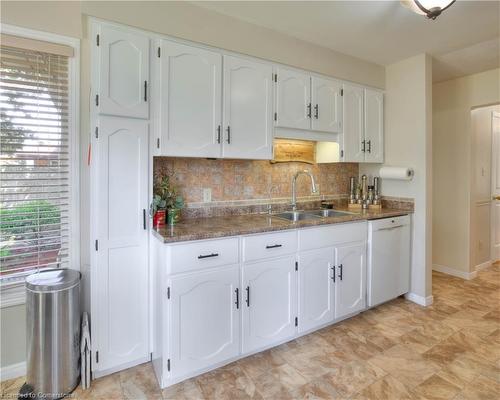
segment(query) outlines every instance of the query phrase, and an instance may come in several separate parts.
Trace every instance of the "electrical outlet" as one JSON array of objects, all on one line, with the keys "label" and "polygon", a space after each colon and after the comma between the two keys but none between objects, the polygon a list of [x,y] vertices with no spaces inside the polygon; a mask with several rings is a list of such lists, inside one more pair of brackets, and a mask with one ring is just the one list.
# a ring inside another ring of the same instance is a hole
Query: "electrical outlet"
[{"label": "electrical outlet", "polygon": [[203,202],[211,202],[211,188],[203,188]]}]

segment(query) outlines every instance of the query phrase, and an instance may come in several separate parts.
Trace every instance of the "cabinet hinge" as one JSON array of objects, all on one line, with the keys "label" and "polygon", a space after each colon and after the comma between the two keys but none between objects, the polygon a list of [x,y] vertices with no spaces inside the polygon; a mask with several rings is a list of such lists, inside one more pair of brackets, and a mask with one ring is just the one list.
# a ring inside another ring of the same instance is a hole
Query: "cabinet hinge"
[{"label": "cabinet hinge", "polygon": [[100,36],[98,33],[96,36],[96,45],[99,46],[100,44]]},{"label": "cabinet hinge", "polygon": [[344,156],[344,150],[341,150],[340,153],[340,157],[343,158]]},{"label": "cabinet hinge", "polygon": [[161,47],[158,47],[157,52],[157,57],[160,58],[161,56]]},{"label": "cabinet hinge", "polygon": [[298,317],[295,317],[295,325],[297,328],[298,324]]},{"label": "cabinet hinge", "polygon": [[99,363],[99,353],[97,350],[95,354],[96,363]]},{"label": "cabinet hinge", "polygon": [[341,89],[340,94],[342,97],[344,92],[343,89]]},{"label": "cabinet hinge", "polygon": [[98,240],[95,240],[95,250],[98,251]]},{"label": "cabinet hinge", "polygon": [[171,369],[171,363],[169,358],[167,361],[167,371],[170,371]]},{"label": "cabinet hinge", "polygon": [[277,114],[275,111],[274,116],[274,121],[277,121]]},{"label": "cabinet hinge", "polygon": [[296,261],[295,264],[295,271],[298,271],[298,261]]},{"label": "cabinet hinge", "polygon": [[99,96],[97,93],[95,97],[95,102],[96,106],[99,106]]},{"label": "cabinet hinge", "polygon": [[277,83],[278,77],[278,75],[276,74],[274,74],[274,82]]},{"label": "cabinet hinge", "polygon": [[160,146],[160,140],[161,139],[157,138],[157,147],[159,150]]},{"label": "cabinet hinge", "polygon": [[95,127],[95,137],[97,140],[98,136],[98,127]]},{"label": "cabinet hinge", "polygon": [[167,287],[167,299],[170,299],[170,287]]}]

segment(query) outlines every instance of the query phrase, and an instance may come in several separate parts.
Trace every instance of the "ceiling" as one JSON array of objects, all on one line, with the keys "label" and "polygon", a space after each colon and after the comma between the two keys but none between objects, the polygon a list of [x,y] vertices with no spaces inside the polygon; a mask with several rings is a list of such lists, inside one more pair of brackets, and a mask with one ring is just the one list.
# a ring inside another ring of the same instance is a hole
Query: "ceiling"
[{"label": "ceiling", "polygon": [[500,1],[463,1],[459,0],[434,21],[414,13],[401,5],[399,1],[196,1],[197,5],[250,23],[269,28],[290,36],[368,61],[383,65],[387,65],[424,52],[433,56],[435,61],[433,69],[434,81],[440,81],[500,67]]}]

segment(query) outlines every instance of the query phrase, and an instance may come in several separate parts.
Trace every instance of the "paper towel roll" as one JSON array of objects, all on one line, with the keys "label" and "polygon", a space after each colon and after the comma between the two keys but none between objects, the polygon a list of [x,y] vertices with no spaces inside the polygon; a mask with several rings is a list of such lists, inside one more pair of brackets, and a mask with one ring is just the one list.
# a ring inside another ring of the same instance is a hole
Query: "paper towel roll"
[{"label": "paper towel roll", "polygon": [[380,177],[384,179],[405,180],[410,180],[414,177],[414,172],[412,168],[406,167],[397,167],[388,166],[384,167],[381,167],[379,173]]}]

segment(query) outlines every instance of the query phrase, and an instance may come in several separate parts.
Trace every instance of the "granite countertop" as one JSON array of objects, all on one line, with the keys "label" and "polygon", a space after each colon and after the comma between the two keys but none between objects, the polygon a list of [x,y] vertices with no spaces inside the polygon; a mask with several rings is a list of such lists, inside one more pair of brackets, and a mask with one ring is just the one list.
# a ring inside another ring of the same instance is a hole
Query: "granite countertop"
[{"label": "granite countertop", "polygon": [[[187,219],[180,222],[173,226],[165,225],[153,230],[153,235],[165,243],[207,239],[250,234],[293,229],[306,227],[376,219],[406,215],[412,213],[412,211],[397,209],[384,208],[380,210],[366,210],[352,214],[336,217],[317,218],[294,222],[271,216],[267,214],[252,214],[232,216]],[[336,207],[335,210],[354,212],[344,207]]]}]

